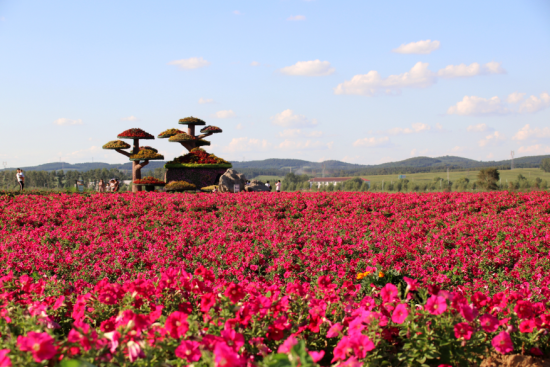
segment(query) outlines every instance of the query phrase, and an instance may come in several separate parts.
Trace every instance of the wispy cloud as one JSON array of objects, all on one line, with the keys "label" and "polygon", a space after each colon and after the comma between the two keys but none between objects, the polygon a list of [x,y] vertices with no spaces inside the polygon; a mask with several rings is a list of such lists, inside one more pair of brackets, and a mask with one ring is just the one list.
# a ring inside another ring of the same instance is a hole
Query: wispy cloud
[{"label": "wispy cloud", "polygon": [[196,69],[200,68],[205,67],[211,64],[209,61],[203,59],[203,57],[190,57],[192,58],[185,59],[175,60],[168,63],[170,65],[174,65],[182,69]]},{"label": "wispy cloud", "polygon": [[395,53],[408,54],[428,54],[440,48],[440,41],[433,41],[429,40],[424,40],[416,42],[412,42],[407,44],[403,44],[397,48],[391,51]]},{"label": "wispy cloud", "polygon": [[539,97],[532,95],[528,98],[524,98],[525,93],[511,93],[504,101],[497,96],[486,98],[475,96],[466,96],[454,106],[449,107],[447,114],[453,115],[474,116],[508,115],[509,114],[528,114],[537,112],[550,107],[550,96],[547,92],[541,93]]},{"label": "wispy cloud", "polygon": [[302,15],[297,15],[295,16],[289,16],[291,17],[287,18],[287,21],[302,21],[306,20],[306,17]]},{"label": "wispy cloud", "polygon": [[138,121],[140,120],[136,117],[132,115],[133,116],[124,117],[119,120],[123,121]]},{"label": "wispy cloud", "polygon": [[221,110],[223,111],[219,111],[214,114],[214,117],[222,119],[228,118],[232,118],[236,116],[235,112],[232,110]]},{"label": "wispy cloud", "polygon": [[303,115],[295,114],[292,110],[288,109],[271,117],[272,123],[279,126],[284,127],[311,127],[317,125],[317,119],[310,119]]},{"label": "wispy cloud", "polygon": [[198,102],[200,104],[212,104],[216,102],[212,99],[200,98]]},{"label": "wispy cloud", "polygon": [[326,61],[322,61],[318,60],[306,61],[300,61],[293,65],[285,67],[279,70],[282,74],[297,76],[326,76],[334,73],[336,69],[331,66],[330,62]]},{"label": "wispy cloud", "polygon": [[353,144],[354,147],[371,147],[384,146],[389,144],[389,138],[387,137],[369,137],[371,138],[366,137],[361,139],[356,140]]},{"label": "wispy cloud", "polygon": [[83,125],[83,123],[81,119],[76,119],[76,120],[65,118],[60,118],[56,120],[55,119],[54,124],[57,125],[61,126],[76,125]]}]

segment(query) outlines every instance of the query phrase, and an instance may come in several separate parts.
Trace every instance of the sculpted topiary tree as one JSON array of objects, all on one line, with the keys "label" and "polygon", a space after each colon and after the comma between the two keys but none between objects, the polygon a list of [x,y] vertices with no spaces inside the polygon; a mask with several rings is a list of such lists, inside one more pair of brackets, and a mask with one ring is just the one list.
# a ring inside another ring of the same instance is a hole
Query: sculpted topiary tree
[{"label": "sculpted topiary tree", "polygon": [[[155,139],[154,136],[138,128],[133,128],[123,132],[117,136],[120,139],[133,139],[133,145],[131,153],[122,149],[130,149],[130,145],[120,140],[112,141],[104,145],[102,149],[109,149],[117,151],[117,152],[126,156],[132,161],[132,182],[141,179],[141,169],[148,164],[150,160],[163,160],[165,156],[158,154],[156,149],[149,147],[139,147],[139,140],[144,139],[150,140]],[[133,185],[133,192],[142,191],[141,185]]]},{"label": "sculpted topiary tree", "polygon": [[203,146],[209,146],[210,142],[202,139],[216,133],[220,133],[223,131],[219,127],[213,126],[207,126],[200,130],[201,135],[195,135],[195,126],[203,126],[207,124],[203,120],[193,117],[187,117],[179,120],[179,124],[187,125],[187,133],[177,129],[169,129],[158,135],[159,138],[169,138],[169,142],[178,142],[189,151],[195,148]]}]

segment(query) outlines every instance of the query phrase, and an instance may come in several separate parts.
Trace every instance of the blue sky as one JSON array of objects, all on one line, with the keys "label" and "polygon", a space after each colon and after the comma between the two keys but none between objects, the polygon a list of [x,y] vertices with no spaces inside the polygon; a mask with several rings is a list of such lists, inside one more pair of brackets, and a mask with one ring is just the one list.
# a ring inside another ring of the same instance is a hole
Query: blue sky
[{"label": "blue sky", "polygon": [[[124,162],[127,158],[100,147],[127,128],[138,127],[156,135],[168,128],[179,127],[178,119],[193,115],[223,129],[225,133],[212,136],[209,151],[227,159],[295,158],[316,161],[334,159],[355,163],[374,164],[420,156],[456,155],[481,160],[507,159],[513,149],[517,156],[550,154],[550,2],[533,0],[513,1],[330,1],[326,0],[202,1],[4,1],[0,1],[0,157],[9,167],[33,165],[61,160],[72,163],[95,161]],[[158,139],[149,143],[170,159],[183,153],[181,145]]]}]

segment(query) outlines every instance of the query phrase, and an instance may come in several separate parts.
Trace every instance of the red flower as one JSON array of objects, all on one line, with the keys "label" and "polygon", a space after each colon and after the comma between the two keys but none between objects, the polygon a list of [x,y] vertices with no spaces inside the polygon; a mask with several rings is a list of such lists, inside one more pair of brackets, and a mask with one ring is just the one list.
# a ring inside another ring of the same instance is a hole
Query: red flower
[{"label": "red flower", "polygon": [[473,333],[473,329],[468,323],[462,322],[463,323],[459,323],[454,326],[454,333],[456,338],[458,339],[462,338],[465,340],[470,340],[471,337]]},{"label": "red flower", "polygon": [[0,367],[11,367],[12,365],[10,357],[9,358],[8,353],[11,351],[8,349],[4,349],[0,350]]},{"label": "red flower", "polygon": [[384,303],[388,303],[393,301],[397,298],[398,294],[398,290],[396,286],[390,283],[388,283],[381,289],[380,294]]},{"label": "red flower", "polygon": [[409,290],[410,291],[416,291],[418,286],[418,280],[416,279],[412,279],[405,276],[403,279],[407,283],[407,287]]},{"label": "red flower", "polygon": [[165,324],[165,328],[168,332],[171,337],[175,339],[179,339],[181,337],[185,336],[188,330],[189,326],[187,319],[188,315],[184,313],[179,311],[175,311],[168,317]]},{"label": "red flower", "polygon": [[56,349],[54,345],[54,340],[49,334],[45,333],[39,333],[31,331],[25,337],[21,336],[18,336],[17,341],[20,350],[23,351],[31,352],[35,361],[39,363],[45,360],[48,360],[54,357],[56,353]]},{"label": "red flower", "polygon": [[393,312],[392,317],[392,321],[397,324],[402,324],[408,316],[409,314],[407,307],[405,304],[400,304],[398,305],[397,305]]},{"label": "red flower", "polygon": [[519,328],[520,332],[524,333],[528,333],[533,332],[536,326],[535,320],[533,319],[527,319],[529,320],[524,320],[520,323]]},{"label": "red flower", "polygon": [[207,312],[211,309],[210,308],[214,306],[216,302],[216,296],[211,293],[207,293],[209,294],[204,294],[201,299],[201,311],[203,312]]},{"label": "red flower", "polygon": [[215,367],[237,367],[243,365],[243,361],[237,353],[231,348],[224,343],[222,342],[216,344],[214,351],[215,359]]},{"label": "red flower", "polygon": [[179,358],[186,360],[188,362],[194,362],[199,361],[201,357],[200,345],[199,342],[183,340],[180,344],[175,351],[175,355]]},{"label": "red flower", "polygon": [[531,302],[522,300],[518,300],[514,308],[514,310],[520,319],[528,319],[532,317],[532,306]]},{"label": "red flower", "polygon": [[245,295],[245,293],[242,287],[234,283],[231,283],[226,289],[224,295],[230,299],[232,303],[236,303],[240,301]]}]

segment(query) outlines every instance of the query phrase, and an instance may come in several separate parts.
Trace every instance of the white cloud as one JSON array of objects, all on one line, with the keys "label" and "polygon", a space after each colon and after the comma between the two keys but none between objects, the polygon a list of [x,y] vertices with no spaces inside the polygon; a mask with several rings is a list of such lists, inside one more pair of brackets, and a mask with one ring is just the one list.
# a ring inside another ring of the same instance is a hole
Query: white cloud
[{"label": "white cloud", "polygon": [[271,117],[271,119],[273,124],[283,127],[311,127],[317,125],[317,119],[310,119],[303,115],[294,114],[292,110],[288,109]]},{"label": "white cloud", "polygon": [[170,65],[175,65],[182,69],[196,69],[208,66],[210,63],[209,61],[205,60],[201,57],[192,57],[188,59],[175,60],[168,63]]},{"label": "white cloud", "polygon": [[324,132],[320,131],[317,131],[307,132],[303,130],[299,129],[285,129],[284,131],[279,133],[279,137],[284,138],[291,138],[306,137],[310,137],[317,138],[322,136]]},{"label": "white cloud", "polygon": [[424,156],[428,154],[429,150],[430,149],[426,149],[428,148],[421,150],[419,150],[415,148],[415,149],[412,150],[410,154],[412,157],[417,156]]},{"label": "white cloud", "polygon": [[222,119],[228,118],[232,118],[236,116],[235,112],[231,110],[221,110],[223,111],[219,111],[214,114],[214,117]]},{"label": "white cloud", "polygon": [[487,99],[482,97],[472,96],[465,96],[462,101],[458,102],[455,106],[451,106],[448,110],[446,114],[467,115],[479,116],[490,115],[525,114],[534,113],[544,109],[550,107],[550,96],[547,92],[541,93],[539,97],[532,95],[525,100],[524,93],[513,92],[506,99],[507,103],[502,100],[497,96]]},{"label": "white cloud", "polygon": [[245,128],[244,127],[240,122],[236,127],[237,130],[241,130]]},{"label": "white cloud", "polygon": [[266,150],[272,149],[273,145],[263,138],[262,140],[258,139],[245,137],[238,138],[233,138],[229,144],[229,145],[222,149],[226,152],[238,152]]},{"label": "white cloud", "polygon": [[326,76],[331,74],[335,72],[335,68],[332,68],[330,62],[326,61],[322,61],[318,60],[306,61],[300,61],[293,65],[280,69],[280,72],[287,75],[300,76]]},{"label": "white cloud", "polygon": [[242,13],[240,11],[236,10],[235,9],[232,13],[236,15],[241,15]]},{"label": "white cloud", "polygon": [[417,62],[408,72],[397,75],[391,75],[386,78],[382,78],[378,72],[373,70],[363,75],[356,75],[349,81],[339,84],[334,90],[334,94],[347,94],[373,96],[378,93],[394,94],[399,93],[401,89],[405,87],[416,88],[424,88],[433,85],[437,80],[437,75],[428,69],[428,63]]},{"label": "white cloud", "polygon": [[529,124],[527,124],[522,128],[513,136],[512,140],[525,140],[533,138],[546,138],[550,137],[550,127],[539,128],[535,127],[536,128],[531,128]]},{"label": "white cloud", "polygon": [[458,152],[462,152],[467,149],[465,148],[467,147],[456,146],[455,147],[451,149],[451,151],[456,153]]},{"label": "white cloud", "polygon": [[259,66],[260,64],[260,63],[256,61],[252,61],[250,65],[253,66]]},{"label": "white cloud", "polygon": [[428,125],[423,123],[413,123],[415,124],[411,124],[412,128],[401,128],[399,127],[393,128],[387,131],[388,134],[392,135],[411,134],[415,133],[419,133],[432,130],[430,129],[432,128]]},{"label": "white cloud", "polygon": [[494,132],[494,133],[487,136],[483,139],[478,142],[479,146],[482,147],[486,146],[490,144],[495,144],[506,139],[504,135],[501,133],[497,131]]},{"label": "white cloud", "polygon": [[490,127],[489,127],[484,123],[480,123],[482,124],[472,125],[468,126],[467,129],[468,132],[487,132],[494,131],[494,129]]},{"label": "white cloud", "polygon": [[518,149],[519,154],[520,153],[533,154],[535,155],[550,154],[550,146],[538,144],[537,145],[527,146],[523,146]]},{"label": "white cloud", "polygon": [[403,44],[397,48],[392,50],[392,52],[406,54],[428,54],[440,48],[440,41],[432,41],[428,39],[423,41],[413,42],[407,44]]},{"label": "white cloud", "polygon": [[136,117],[132,115],[133,116],[129,116],[127,117],[121,118],[121,121],[136,121],[140,120]]},{"label": "white cloud", "polygon": [[360,147],[364,146],[369,147],[383,146],[388,144],[389,142],[389,138],[387,137],[371,137],[369,138],[365,138],[356,140],[353,144],[354,147]]},{"label": "white cloud", "polygon": [[494,157],[494,153],[490,152],[492,153],[489,153],[486,157],[486,159],[493,159]]},{"label": "white cloud", "polygon": [[212,104],[216,102],[212,99],[210,99],[200,98],[198,102],[200,104]]},{"label": "white cloud", "polygon": [[290,16],[288,19],[287,17],[287,21],[302,21],[306,19],[306,17],[302,15],[297,15],[295,16]]},{"label": "white cloud", "polygon": [[293,150],[311,150],[328,149],[332,149],[333,142],[327,143],[323,143],[323,142],[307,140],[308,141],[302,141],[288,140],[288,139],[278,144],[278,148],[286,151]]},{"label": "white cloud", "polygon": [[56,120],[55,119],[54,124],[62,126],[71,125],[83,125],[83,123],[81,119],[76,119],[76,120],[65,118],[60,118]]},{"label": "white cloud", "polygon": [[449,107],[447,114],[464,115],[472,115],[476,116],[487,115],[503,115],[511,112],[502,102],[499,97],[496,96],[488,99],[475,96],[465,96],[462,101],[459,102],[454,106]]},{"label": "white cloud", "polygon": [[442,78],[472,77],[478,75],[501,74],[507,73],[502,67],[500,63],[492,62],[482,65],[476,62],[469,65],[462,64],[458,65],[450,65],[438,71],[438,76]]},{"label": "white cloud", "polygon": [[93,153],[98,153],[102,150],[101,147],[97,146],[91,146],[90,148],[86,149],[79,150],[68,153],[61,153],[60,151],[60,156],[62,160],[68,160],[76,158],[91,158]]}]

